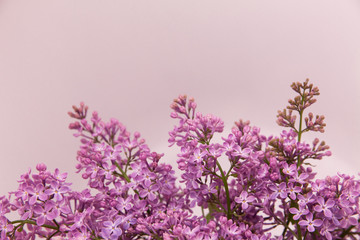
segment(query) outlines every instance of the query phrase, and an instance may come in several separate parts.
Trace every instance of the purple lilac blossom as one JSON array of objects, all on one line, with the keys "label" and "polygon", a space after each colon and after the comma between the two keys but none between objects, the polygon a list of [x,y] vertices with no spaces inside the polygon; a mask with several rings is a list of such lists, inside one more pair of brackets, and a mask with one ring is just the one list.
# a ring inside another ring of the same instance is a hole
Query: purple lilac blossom
[{"label": "purple lilac blossom", "polygon": [[[72,191],[64,173],[57,169],[53,172],[48,171],[45,164],[37,164],[35,173],[29,171],[20,176],[18,189],[10,193],[10,197],[0,197],[0,225],[1,239],[123,239],[175,239],[184,240],[237,239],[266,240],[299,239],[358,239],[360,230],[359,203],[360,181],[354,177],[344,174],[319,180],[311,167],[304,167],[313,159],[319,160],[331,155],[326,144],[315,138],[311,144],[301,141],[301,135],[309,131],[324,132],[324,116],[304,115],[304,111],[316,101],[315,96],[319,95],[319,90],[307,81],[303,83],[295,83],[290,86],[298,95],[289,101],[287,108],[278,112],[277,124],[290,129],[282,131],[279,136],[264,136],[258,127],[250,125],[249,121],[239,120],[228,134],[224,135],[221,142],[214,142],[213,136],[224,131],[224,121],[213,115],[196,112],[197,106],[194,99],[182,95],[175,99],[171,106],[171,117],[179,122],[170,133],[169,144],[179,148],[177,163],[182,172],[179,186],[172,166],[163,163],[163,154],[152,152],[138,132],[130,134],[124,125],[115,119],[105,123],[96,111],[88,119],[88,107],[82,102],[79,107],[75,106],[69,115],[76,120],[68,126],[75,131],[74,137],[80,137],[81,145],[77,155],[76,169],[87,182],[89,187],[80,192]],[[192,211],[195,206],[202,208],[202,216],[196,216]],[[281,235],[271,231],[279,226],[285,227]],[[18,211],[19,217],[13,221],[9,214]],[[303,126],[297,120],[304,119]]]}]

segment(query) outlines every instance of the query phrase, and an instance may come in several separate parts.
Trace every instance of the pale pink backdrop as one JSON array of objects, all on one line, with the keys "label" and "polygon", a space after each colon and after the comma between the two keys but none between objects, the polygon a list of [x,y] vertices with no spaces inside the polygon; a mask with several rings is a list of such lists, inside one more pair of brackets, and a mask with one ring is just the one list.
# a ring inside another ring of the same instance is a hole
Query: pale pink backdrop
[{"label": "pale pink backdrop", "polygon": [[80,143],[67,128],[71,119],[66,115],[72,105],[84,101],[90,106],[90,110],[97,110],[106,121],[111,117],[117,118],[126,125],[131,132],[140,131],[152,150],[166,153],[164,160],[176,166],[176,149],[167,149],[168,132],[176,122],[169,118],[171,100],[183,92],[196,98],[200,111],[223,117],[228,132],[235,120],[242,118],[260,127],[265,134],[279,134],[280,128],[275,124],[277,110],[282,109],[293,94],[288,86],[294,81],[304,81],[307,77],[320,88],[321,96],[312,110],[317,114],[324,114],[328,125],[325,134],[317,135],[332,147],[333,156],[315,163],[320,176],[333,175],[338,171],[356,174],[360,171],[360,2],[356,0],[340,1],[336,0],[270,1],[245,0],[227,1],[195,0],[162,1],[80,0],[0,0],[0,162],[0,196],[15,189],[20,175],[40,162],[46,163],[52,171],[56,167],[69,173],[69,180],[75,182],[73,188],[78,190],[84,187],[81,177],[75,174],[76,152]]}]

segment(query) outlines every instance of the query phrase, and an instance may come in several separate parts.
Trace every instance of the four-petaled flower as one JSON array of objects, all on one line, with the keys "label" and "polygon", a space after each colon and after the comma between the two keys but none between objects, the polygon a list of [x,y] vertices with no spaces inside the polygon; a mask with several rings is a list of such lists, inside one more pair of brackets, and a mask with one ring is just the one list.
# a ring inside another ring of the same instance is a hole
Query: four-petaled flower
[{"label": "four-petaled flower", "polygon": [[290,213],[294,214],[293,218],[294,220],[298,220],[302,215],[307,215],[309,212],[309,210],[304,208],[304,206],[300,205],[299,204],[299,209],[295,208],[290,208],[289,211]]},{"label": "four-petaled flower", "polygon": [[249,203],[253,202],[256,198],[253,196],[248,196],[248,192],[246,191],[242,191],[239,197],[235,197],[235,202],[239,203],[240,204],[241,204],[242,209],[245,210],[248,208],[249,204]]},{"label": "four-petaled flower", "polygon": [[122,230],[120,226],[119,226],[122,222],[124,217],[120,216],[114,221],[105,221],[103,224],[104,227],[102,233],[103,231],[103,237],[105,237],[107,239],[115,240],[119,238],[122,234]]},{"label": "four-petaled flower", "polygon": [[315,231],[315,227],[320,227],[322,225],[323,221],[319,219],[313,219],[313,215],[314,214],[310,213],[306,215],[306,220],[302,220],[297,223],[301,226],[306,226],[306,227],[309,232],[313,232]]},{"label": "four-petaled flower", "polygon": [[317,198],[317,202],[320,204],[314,207],[314,210],[317,212],[324,212],[324,215],[329,218],[331,218],[333,214],[331,210],[330,209],[335,205],[335,201],[332,199],[328,199],[325,204],[324,198],[320,196],[320,197]]}]

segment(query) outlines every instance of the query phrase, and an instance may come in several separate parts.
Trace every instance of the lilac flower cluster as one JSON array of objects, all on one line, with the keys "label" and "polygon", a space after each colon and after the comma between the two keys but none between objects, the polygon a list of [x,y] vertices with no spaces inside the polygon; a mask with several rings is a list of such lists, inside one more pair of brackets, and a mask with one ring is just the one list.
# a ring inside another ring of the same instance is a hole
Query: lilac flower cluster
[{"label": "lilac flower cluster", "polygon": [[[88,183],[89,188],[80,192],[72,191],[66,179],[67,175],[57,170],[49,172],[44,164],[38,164],[36,173],[28,172],[20,177],[18,190],[9,193],[9,197],[0,197],[0,239],[144,239],[181,240],[240,239],[263,240],[299,239],[360,239],[359,210],[360,181],[352,176],[341,174],[323,179],[315,179],[316,174],[309,165],[311,160],[319,160],[331,154],[327,145],[316,138],[311,144],[301,141],[302,134],[309,131],[324,132],[324,116],[315,116],[311,112],[304,118],[304,111],[316,101],[315,96],[319,95],[319,90],[307,81],[303,83],[294,83],[291,87],[297,94],[286,109],[278,112],[277,121],[279,125],[288,128],[275,137],[261,135],[259,128],[241,120],[235,123],[235,127],[219,142],[213,142],[213,135],[223,132],[224,124],[220,118],[196,112],[197,106],[193,98],[181,96],[173,101],[171,117],[179,122],[170,133],[169,144],[179,147],[177,165],[182,172],[179,187],[174,171],[170,165],[161,162],[162,154],[152,152],[138,133],[130,134],[123,125],[113,118],[107,123],[101,120],[97,112],[93,112],[88,121],[88,107],[82,103],[68,114],[76,120],[68,127],[76,131],[75,136],[81,138],[81,147],[77,154],[77,170]],[[198,206],[202,212],[202,216],[196,216],[193,211]],[[19,219],[11,220],[10,214],[17,211]]]}]

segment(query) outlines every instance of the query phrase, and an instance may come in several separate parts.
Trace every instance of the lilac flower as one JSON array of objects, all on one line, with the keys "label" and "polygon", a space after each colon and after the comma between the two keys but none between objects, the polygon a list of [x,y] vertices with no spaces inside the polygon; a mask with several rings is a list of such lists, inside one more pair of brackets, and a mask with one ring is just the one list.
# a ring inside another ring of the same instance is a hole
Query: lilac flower
[{"label": "lilac flower", "polygon": [[99,171],[99,175],[102,176],[100,175],[106,176],[104,177],[108,180],[111,180],[113,177],[113,173],[116,168],[116,166],[112,164],[107,164],[109,163],[106,162],[102,163],[102,167]]},{"label": "lilac flower", "polygon": [[130,226],[136,224],[137,221],[136,220],[132,215],[127,215],[122,221],[122,226],[124,230],[126,230],[130,228]]},{"label": "lilac flower", "polygon": [[70,191],[70,188],[65,185],[60,186],[59,182],[53,181],[50,184],[50,188],[49,188],[43,192],[49,196],[51,196],[52,195],[56,201],[60,201],[63,200],[63,194],[64,194]]},{"label": "lilac flower", "polygon": [[74,230],[81,227],[85,225],[85,220],[86,222],[87,217],[95,211],[94,207],[89,207],[82,212],[76,212],[73,220],[73,224],[71,225],[70,230]]},{"label": "lilac flower", "polygon": [[29,200],[29,204],[32,205],[36,204],[35,203],[38,199],[42,201],[44,201],[48,199],[48,195],[44,193],[44,186],[40,183],[36,185],[35,189],[30,187],[27,188],[27,192],[32,195]]},{"label": "lilac flower", "polygon": [[299,208],[300,209],[294,208],[290,208],[289,211],[290,213],[294,214],[293,218],[294,220],[298,220],[301,216],[306,215],[309,213],[309,210],[304,208],[305,207],[300,205]]},{"label": "lilac flower", "polygon": [[303,220],[299,221],[299,225],[304,226],[306,226],[308,231],[310,232],[314,232],[315,231],[315,227],[320,227],[322,225],[323,221],[319,219],[317,219],[313,220],[313,215],[312,213],[308,213],[310,214],[306,215],[306,220]]},{"label": "lilac flower", "polygon": [[74,239],[79,240],[84,240],[91,239],[91,234],[89,230],[84,226],[80,228],[73,232],[73,235]]},{"label": "lilac flower", "polygon": [[65,181],[67,177],[67,173],[61,173],[61,175],[59,169],[56,168],[54,173],[53,176],[55,179],[61,182]]},{"label": "lilac flower", "polygon": [[242,191],[240,195],[240,197],[235,197],[235,202],[236,202],[240,204],[241,204],[242,209],[245,210],[247,209],[249,205],[248,203],[249,203],[253,202],[256,198],[253,196],[248,196],[248,192],[246,191]]},{"label": "lilac flower", "polygon": [[325,188],[325,183],[322,181],[318,181],[312,184],[312,191],[315,192],[319,192]]},{"label": "lilac flower", "polygon": [[115,240],[119,238],[118,237],[122,235],[122,230],[119,225],[122,223],[124,217],[120,216],[113,222],[114,221],[105,221],[103,224],[104,228],[102,230],[102,236],[107,239]]},{"label": "lilac flower", "polygon": [[51,211],[54,206],[54,203],[51,201],[47,201],[45,204],[44,208],[39,205],[35,206],[34,209],[34,213],[38,214],[39,216],[37,217],[36,224],[40,226],[44,224],[46,220],[52,221],[51,220],[55,219],[56,216],[53,211],[52,213]]},{"label": "lilac flower", "polygon": [[331,199],[328,199],[325,204],[325,202],[323,197],[319,197],[318,196],[317,201],[319,204],[314,207],[314,210],[317,212],[324,212],[324,215],[329,218],[333,217],[331,216],[333,215],[331,210],[330,209],[335,205],[335,201]]},{"label": "lilac flower", "polygon": [[233,237],[238,235],[243,231],[235,224],[231,224],[231,225],[226,227],[225,230],[226,234],[227,234],[231,237]]},{"label": "lilac flower", "polygon": [[18,198],[19,198],[23,199],[21,200],[24,201],[28,200],[29,196],[28,188],[29,190],[28,186],[27,188],[25,184],[22,184],[18,191],[14,193],[16,194],[14,195]]},{"label": "lilac flower", "polygon": [[97,175],[101,168],[99,168],[101,167],[93,163],[91,165],[86,168],[86,173],[92,178],[96,178]]},{"label": "lilac flower", "polygon": [[157,174],[151,173],[153,172],[143,170],[141,175],[145,185],[149,185],[151,184],[153,180],[155,180],[157,176],[155,175]]},{"label": "lilac flower", "polygon": [[216,186],[217,188],[217,184],[215,183],[211,183],[210,186],[206,185],[207,184],[201,185],[202,192],[203,194],[207,194],[216,193],[217,191]]},{"label": "lilac flower", "polygon": [[150,201],[154,201],[156,198],[156,192],[159,188],[159,185],[157,184],[151,184],[151,182],[149,182],[145,181],[143,185],[143,190],[140,191],[140,195],[138,195],[142,198],[146,198],[147,197]]},{"label": "lilac flower", "polygon": [[301,173],[300,176],[296,170],[295,172],[292,176],[292,178],[288,181],[292,182],[296,182],[302,184],[304,184],[306,179],[309,177],[309,174],[305,173]]},{"label": "lilac flower", "polygon": [[132,202],[130,201],[132,200],[131,197],[126,198],[126,199],[120,197],[117,199],[117,203],[116,207],[119,211],[130,210],[133,206]]},{"label": "lilac flower", "polygon": [[183,173],[181,177],[183,178],[186,183],[186,187],[190,189],[199,189],[200,187],[199,183],[197,182],[197,178],[194,174],[188,173]]},{"label": "lilac flower", "polygon": [[60,216],[60,214],[70,214],[71,212],[71,210],[69,204],[64,201],[57,201],[59,202],[55,202],[53,207],[51,211],[51,215],[52,213],[55,219],[56,218]]},{"label": "lilac flower", "polygon": [[8,222],[7,218],[6,218],[2,216],[0,218],[0,225],[1,239],[7,239],[7,237],[6,236],[8,232],[11,232],[14,228],[14,226]]},{"label": "lilac flower", "polygon": [[248,148],[246,148],[242,149],[239,145],[235,145],[234,149],[233,147],[234,153],[233,151],[232,156],[240,156],[242,158],[248,158],[251,152],[252,151]]},{"label": "lilac flower", "polygon": [[304,196],[305,195],[298,195],[298,200],[299,198],[298,204],[301,206],[306,206],[306,205],[315,201],[314,197],[312,193],[309,193]]},{"label": "lilac flower", "polygon": [[355,215],[355,212],[350,208],[346,208],[346,207],[342,209],[343,217],[340,221],[340,226],[344,228],[344,229],[347,228],[352,225],[355,226],[358,224],[358,220],[352,215]]},{"label": "lilac flower", "polygon": [[287,197],[286,184],[287,183],[283,182],[278,185],[270,185],[269,187],[273,192],[272,196],[271,194],[271,199],[276,199],[279,195],[281,198],[285,198]]},{"label": "lilac flower", "polygon": [[284,165],[284,167],[282,171],[284,174],[292,176],[297,172],[297,168],[296,164],[293,164],[289,166],[288,165],[286,162]]},{"label": "lilac flower", "polygon": [[183,232],[185,236],[186,236],[191,239],[192,239],[196,236],[200,229],[200,226],[197,226],[191,229],[190,227],[186,227]]},{"label": "lilac flower", "polygon": [[323,224],[321,229],[320,232],[321,235],[326,237],[327,240],[332,240],[332,235],[333,237],[332,231],[335,230],[336,226],[334,224],[330,224],[329,221],[325,221]]},{"label": "lilac flower", "polygon": [[229,142],[231,143],[227,142],[224,142],[223,146],[225,151],[229,153],[232,153],[233,149],[234,151],[235,143],[233,142]]},{"label": "lilac flower", "polygon": [[[230,239],[273,240],[292,239],[297,232],[307,239],[357,238],[359,234],[359,209],[360,181],[351,176],[343,174],[321,180],[316,178],[316,172],[304,165],[309,161],[329,155],[328,146],[315,139],[312,145],[300,141],[300,134],[310,131],[324,131],[323,115],[315,117],[311,112],[307,117],[303,116],[304,110],[315,102],[314,96],[318,95],[318,89],[307,82],[291,85],[297,95],[286,109],[278,113],[278,124],[291,130],[281,132],[280,137],[268,137],[261,135],[259,127],[251,126],[249,121],[238,121],[221,143],[216,143],[215,132],[223,132],[224,124],[220,118],[195,112],[197,106],[193,99],[182,95],[173,101],[171,117],[179,121],[170,133],[169,144],[179,146],[178,165],[184,186],[178,187],[172,166],[160,161],[164,155],[152,151],[136,131],[132,136],[120,122],[112,118],[109,122],[102,121],[97,112],[93,112],[91,119],[87,120],[87,107],[82,102],[70,115],[77,120],[69,126],[82,138],[76,168],[88,182],[89,189],[78,192],[70,190],[70,184],[65,182],[67,175],[56,169],[54,173],[47,171],[44,164],[37,164],[38,173],[32,174],[30,170],[21,176],[18,191],[11,192],[9,198],[0,197],[0,225],[1,239],[35,239],[39,238],[66,239],[158,239],[201,240]],[[19,219],[9,222],[7,215],[15,211],[19,212]],[[196,216],[192,208],[197,205],[203,209],[202,216]],[[280,235],[270,230],[282,225],[284,232]],[[297,117],[305,121],[305,125],[298,124]],[[297,222],[301,229],[296,229]]]},{"label": "lilac flower", "polygon": [[360,194],[360,193],[359,189],[358,191],[353,189],[348,189],[342,193],[340,197],[342,201],[348,201],[353,204],[355,203],[357,198],[359,198]]},{"label": "lilac flower", "polygon": [[201,150],[197,148],[194,152],[193,155],[194,156],[189,159],[191,160],[198,164],[202,162],[204,156],[206,156],[207,152],[205,151],[201,151]]},{"label": "lilac flower", "polygon": [[302,191],[301,187],[297,186],[293,186],[295,185],[293,183],[289,183],[288,186],[288,190],[287,190],[291,199],[294,200],[296,199],[296,193],[300,193]]}]

